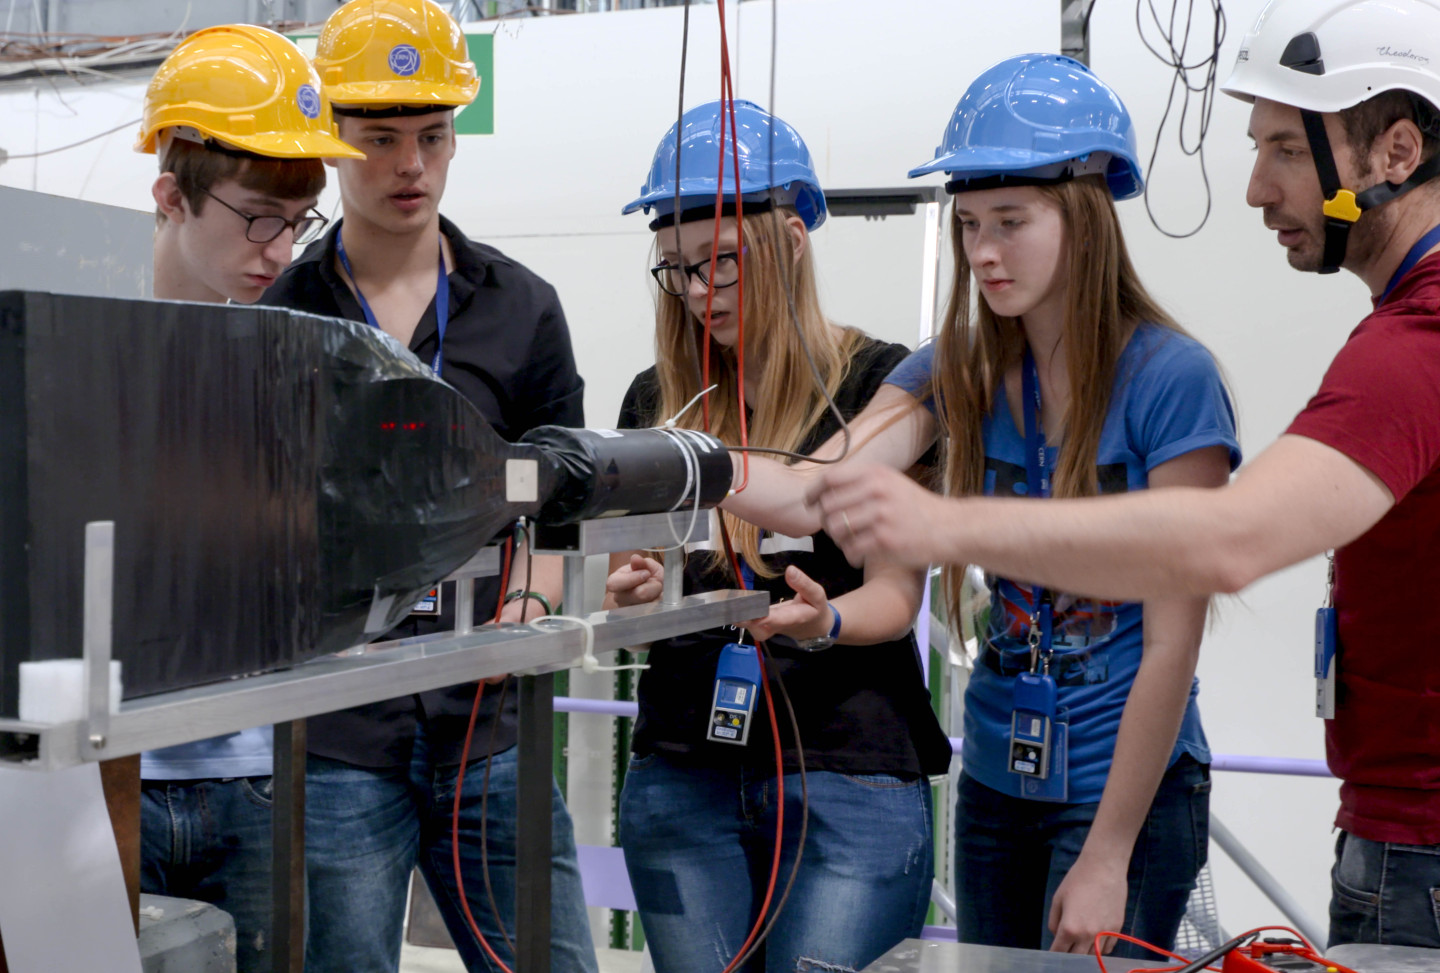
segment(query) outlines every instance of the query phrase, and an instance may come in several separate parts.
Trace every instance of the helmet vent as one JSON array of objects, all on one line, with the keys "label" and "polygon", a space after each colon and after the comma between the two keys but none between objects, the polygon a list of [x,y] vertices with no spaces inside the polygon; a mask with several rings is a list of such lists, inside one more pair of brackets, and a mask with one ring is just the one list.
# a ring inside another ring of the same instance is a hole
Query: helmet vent
[{"label": "helmet vent", "polygon": [[1290,40],[1280,58],[1279,65],[1304,73],[1315,75],[1324,75],[1325,71],[1318,39],[1312,31],[1297,35]]}]

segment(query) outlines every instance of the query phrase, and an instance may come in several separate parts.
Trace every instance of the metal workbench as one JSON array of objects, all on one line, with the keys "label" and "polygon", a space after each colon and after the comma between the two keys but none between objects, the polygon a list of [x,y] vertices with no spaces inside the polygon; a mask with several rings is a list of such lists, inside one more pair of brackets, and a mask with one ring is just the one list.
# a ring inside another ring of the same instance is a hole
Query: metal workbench
[{"label": "metal workbench", "polygon": [[[921,940],[905,940],[865,968],[866,973],[1098,973],[1098,964],[1093,956],[1054,953],[1032,950]],[[1324,957],[1350,967],[1359,973],[1434,973],[1440,969],[1440,950],[1411,947],[1356,944],[1324,950]],[[1105,968],[1113,973],[1175,966],[1175,962],[1159,957],[1153,960],[1132,960],[1106,957]]]},{"label": "metal workbench", "polygon": [[284,670],[126,701],[112,712],[109,701],[114,524],[87,524],[85,586],[85,718],[48,725],[0,718],[0,766],[45,772],[133,754],[271,723],[275,724],[275,927],[274,970],[298,973],[303,967],[305,717],[504,674],[519,674],[518,758],[517,915],[524,918],[515,934],[516,973],[549,971],[553,672],[581,664],[588,638],[595,655],[761,616],[768,610],[767,593],[721,590],[682,597],[683,542],[707,539],[710,517],[680,512],[609,519],[537,532],[535,553],[565,556],[564,603],[575,615],[583,604],[585,557],[635,549],[665,549],[666,581],[660,601],[646,605],[584,614],[588,627],[561,619],[524,625],[472,626],[474,578],[500,573],[496,548],[487,548],[451,576],[457,583],[456,631],[361,646]]},{"label": "metal workbench", "polygon": [[[1055,953],[1033,950],[913,939],[904,941],[865,968],[866,973],[1099,973],[1095,956]],[[1176,965],[1160,956],[1153,962],[1106,957],[1105,966],[1110,973],[1125,973],[1132,970]]]}]

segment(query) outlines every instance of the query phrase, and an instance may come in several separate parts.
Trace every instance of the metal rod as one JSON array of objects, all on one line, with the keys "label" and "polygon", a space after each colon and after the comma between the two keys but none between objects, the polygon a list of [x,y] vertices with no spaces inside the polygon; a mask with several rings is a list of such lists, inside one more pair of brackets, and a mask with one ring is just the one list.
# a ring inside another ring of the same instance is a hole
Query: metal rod
[{"label": "metal rod", "polygon": [[83,592],[83,667],[86,698],[87,730],[85,742],[93,750],[104,748],[109,733],[113,606],[114,548],[115,525],[112,520],[86,523]]},{"label": "metal rod", "polygon": [[454,612],[454,630],[456,634],[462,635],[471,633],[474,628],[474,602],[475,582],[473,578],[462,578],[455,581],[456,591],[456,600]]},{"label": "metal rod", "polygon": [[667,606],[679,605],[683,599],[683,581],[685,562],[685,551],[683,547],[675,547],[664,551],[664,575],[661,598],[661,604]]},{"label": "metal rod", "polygon": [[1291,758],[1281,757],[1216,754],[1212,755],[1212,770],[1295,776],[1334,777],[1325,761],[1320,759]]},{"label": "metal rod", "polygon": [[562,590],[562,611],[567,614],[585,616],[585,560],[584,556],[567,555],[563,563]]},{"label": "metal rod", "polygon": [[938,284],[940,272],[941,240],[941,205],[938,200],[925,204],[924,212],[925,224],[922,240],[921,310],[919,328],[919,342],[924,343],[936,334],[935,325],[938,307]]},{"label": "metal rod", "polygon": [[516,973],[548,973],[550,966],[552,817],[553,702],[554,684],[553,674],[520,677],[519,681],[516,871],[516,926],[515,947]]},{"label": "metal rod", "polygon": [[274,724],[272,828],[272,913],[271,944],[273,973],[301,973],[304,965],[305,917],[305,779],[307,736],[305,720],[299,719]]},{"label": "metal rod", "polygon": [[1215,842],[1306,938],[1321,948],[1328,941],[1320,925],[1314,922],[1298,903],[1279,882],[1219,819],[1212,811],[1210,818],[1210,836]]}]

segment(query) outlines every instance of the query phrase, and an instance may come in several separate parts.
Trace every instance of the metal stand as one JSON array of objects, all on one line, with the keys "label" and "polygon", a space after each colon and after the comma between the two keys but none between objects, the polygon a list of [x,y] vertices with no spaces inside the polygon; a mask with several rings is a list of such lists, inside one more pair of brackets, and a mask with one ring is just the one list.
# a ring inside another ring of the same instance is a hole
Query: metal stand
[{"label": "metal stand", "polygon": [[305,931],[305,849],[304,830],[305,808],[306,720],[298,719],[274,724],[274,758],[272,817],[272,970],[278,973],[303,970]]},{"label": "metal stand", "polygon": [[517,850],[515,957],[517,971],[550,971],[552,819],[553,701],[553,674],[519,678],[517,817]]},{"label": "metal stand", "polygon": [[[488,547],[450,577],[460,581],[456,631],[363,646],[285,670],[127,701],[112,713],[109,696],[112,625],[114,523],[87,524],[84,639],[86,718],[49,725],[0,718],[0,765],[41,771],[56,770],[234,732],[265,723],[275,723],[275,758],[273,970],[297,973],[303,969],[305,717],[508,673],[521,674],[519,728],[519,846],[517,850],[517,973],[549,971],[553,672],[580,664],[584,646],[579,626],[486,625],[476,629],[463,606],[473,595],[473,578],[498,572],[497,550]],[[764,615],[769,598],[764,593],[719,590],[678,600],[590,614],[596,654]],[[584,558],[615,551],[667,547],[690,526],[688,512],[588,522],[569,528],[565,548],[538,552],[564,554],[566,609],[583,615]],[[701,518],[692,540],[708,537],[708,520]]]}]

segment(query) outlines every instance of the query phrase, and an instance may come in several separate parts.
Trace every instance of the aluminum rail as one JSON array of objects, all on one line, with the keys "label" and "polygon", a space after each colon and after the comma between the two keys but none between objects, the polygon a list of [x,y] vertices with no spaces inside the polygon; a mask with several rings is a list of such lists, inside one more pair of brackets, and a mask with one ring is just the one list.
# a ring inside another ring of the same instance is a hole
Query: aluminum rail
[{"label": "aluminum rail", "polygon": [[[109,759],[277,722],[291,720],[508,673],[538,674],[578,665],[584,648],[582,628],[559,623],[542,630],[532,625],[484,626],[464,635],[444,634],[377,644],[356,655],[325,657],[286,670],[133,700],[108,715],[108,725],[97,746],[91,744],[88,723],[39,724],[10,719],[0,720],[0,764],[52,771],[90,760]],[[645,605],[592,614],[597,653],[765,615],[769,597],[762,593],[719,591],[686,596],[678,606]]]}]

